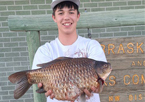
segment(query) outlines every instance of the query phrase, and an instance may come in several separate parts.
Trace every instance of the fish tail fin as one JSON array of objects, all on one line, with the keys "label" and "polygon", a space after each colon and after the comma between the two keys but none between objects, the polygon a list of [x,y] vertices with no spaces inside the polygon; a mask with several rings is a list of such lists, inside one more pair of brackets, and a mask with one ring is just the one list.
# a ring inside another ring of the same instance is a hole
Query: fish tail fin
[{"label": "fish tail fin", "polygon": [[20,71],[22,72],[17,72],[9,76],[8,79],[11,81],[9,82],[16,83],[17,83],[16,88],[14,92],[14,98],[17,99],[24,95],[26,91],[30,88],[32,84],[29,83],[27,78],[27,74],[25,74],[29,71]]}]

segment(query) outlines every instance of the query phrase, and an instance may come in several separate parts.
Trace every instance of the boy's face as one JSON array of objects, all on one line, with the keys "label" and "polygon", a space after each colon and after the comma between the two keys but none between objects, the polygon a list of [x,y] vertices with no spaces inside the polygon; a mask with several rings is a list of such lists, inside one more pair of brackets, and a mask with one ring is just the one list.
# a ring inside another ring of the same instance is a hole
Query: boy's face
[{"label": "boy's face", "polygon": [[64,34],[69,34],[76,33],[76,28],[78,20],[79,20],[80,14],[79,14],[76,12],[78,11],[73,8],[72,8],[65,7],[61,9],[57,8],[55,12],[55,17],[53,14],[52,16],[53,20],[57,23],[59,33]]}]

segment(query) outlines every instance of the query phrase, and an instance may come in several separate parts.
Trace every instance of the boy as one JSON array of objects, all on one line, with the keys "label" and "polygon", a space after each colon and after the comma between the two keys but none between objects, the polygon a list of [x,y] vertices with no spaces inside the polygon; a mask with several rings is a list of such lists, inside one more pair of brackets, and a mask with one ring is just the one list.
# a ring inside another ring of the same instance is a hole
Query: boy
[{"label": "boy", "polygon": [[[53,11],[52,17],[55,23],[57,23],[58,29],[58,38],[57,38],[49,43],[48,42],[40,47],[38,49],[35,55],[32,68],[35,69],[37,68],[36,65],[41,63],[45,63],[55,59],[59,57],[70,57],[75,58],[82,57],[86,57],[97,60],[106,62],[106,58],[104,53],[99,43],[95,40],[88,39],[77,35],[76,27],[80,17],[80,14],[78,8],[80,4],[80,0],[53,0],[51,4]],[[88,90],[84,90],[84,92],[91,98],[86,100],[88,101],[86,102],[100,102],[99,94],[95,93],[93,95],[92,97],[91,94]],[[46,96],[50,96],[51,97],[47,97],[47,102],[68,102],[66,101],[59,101],[55,99],[52,100],[55,96],[51,90],[50,90],[45,93]],[[96,92],[97,92],[97,89],[93,87],[92,86],[92,90]],[[42,84],[40,83],[39,82],[38,87],[42,87]]]}]

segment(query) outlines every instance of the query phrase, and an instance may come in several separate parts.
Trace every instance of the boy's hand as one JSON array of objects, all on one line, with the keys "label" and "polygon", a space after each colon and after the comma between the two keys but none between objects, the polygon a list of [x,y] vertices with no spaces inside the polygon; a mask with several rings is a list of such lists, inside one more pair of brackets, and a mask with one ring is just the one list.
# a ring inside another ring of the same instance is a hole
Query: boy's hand
[{"label": "boy's hand", "polygon": [[[50,97],[52,100],[55,96],[52,91],[53,90],[48,90],[45,94],[46,97],[50,96]],[[93,95],[89,90],[85,89],[84,88],[84,92],[88,97],[89,98]],[[91,90],[95,93],[99,93],[99,92],[98,88],[92,87]],[[38,87],[41,88],[43,84],[42,83],[38,83]],[[69,100],[67,97],[65,98]],[[71,102],[73,102],[72,100]]]},{"label": "boy's hand", "polygon": [[[89,91],[90,90],[84,89],[84,92],[88,97],[89,98],[94,95]],[[99,87],[99,85],[97,88],[93,87],[91,87],[91,91],[95,93],[99,93],[100,92]],[[102,89],[104,86],[103,84]]]}]

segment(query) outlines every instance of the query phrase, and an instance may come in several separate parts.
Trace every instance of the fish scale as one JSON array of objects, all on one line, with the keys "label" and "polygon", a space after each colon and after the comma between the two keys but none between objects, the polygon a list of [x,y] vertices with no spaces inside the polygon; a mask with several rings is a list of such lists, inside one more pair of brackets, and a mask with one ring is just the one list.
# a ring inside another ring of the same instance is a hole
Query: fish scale
[{"label": "fish scale", "polygon": [[[75,58],[61,57],[50,62],[37,65],[42,68],[40,68],[35,70],[31,70],[27,71],[17,72],[9,76],[9,80],[13,83],[17,83],[17,88],[14,92],[14,98],[17,99],[21,97],[28,89],[32,84],[36,84],[41,83],[43,84],[43,87],[37,90],[38,93],[43,93],[49,90],[52,90],[57,100],[69,100],[73,101],[77,99],[83,92],[84,89],[89,89],[87,90],[91,91],[91,87],[93,86],[102,90],[102,82],[104,82],[107,77],[111,72],[112,69],[110,63],[105,62],[101,61],[97,61],[92,59],[86,58]],[[24,84],[26,84],[24,88],[22,87],[23,83],[23,81],[25,81]],[[98,80],[100,79],[101,81]]]}]

